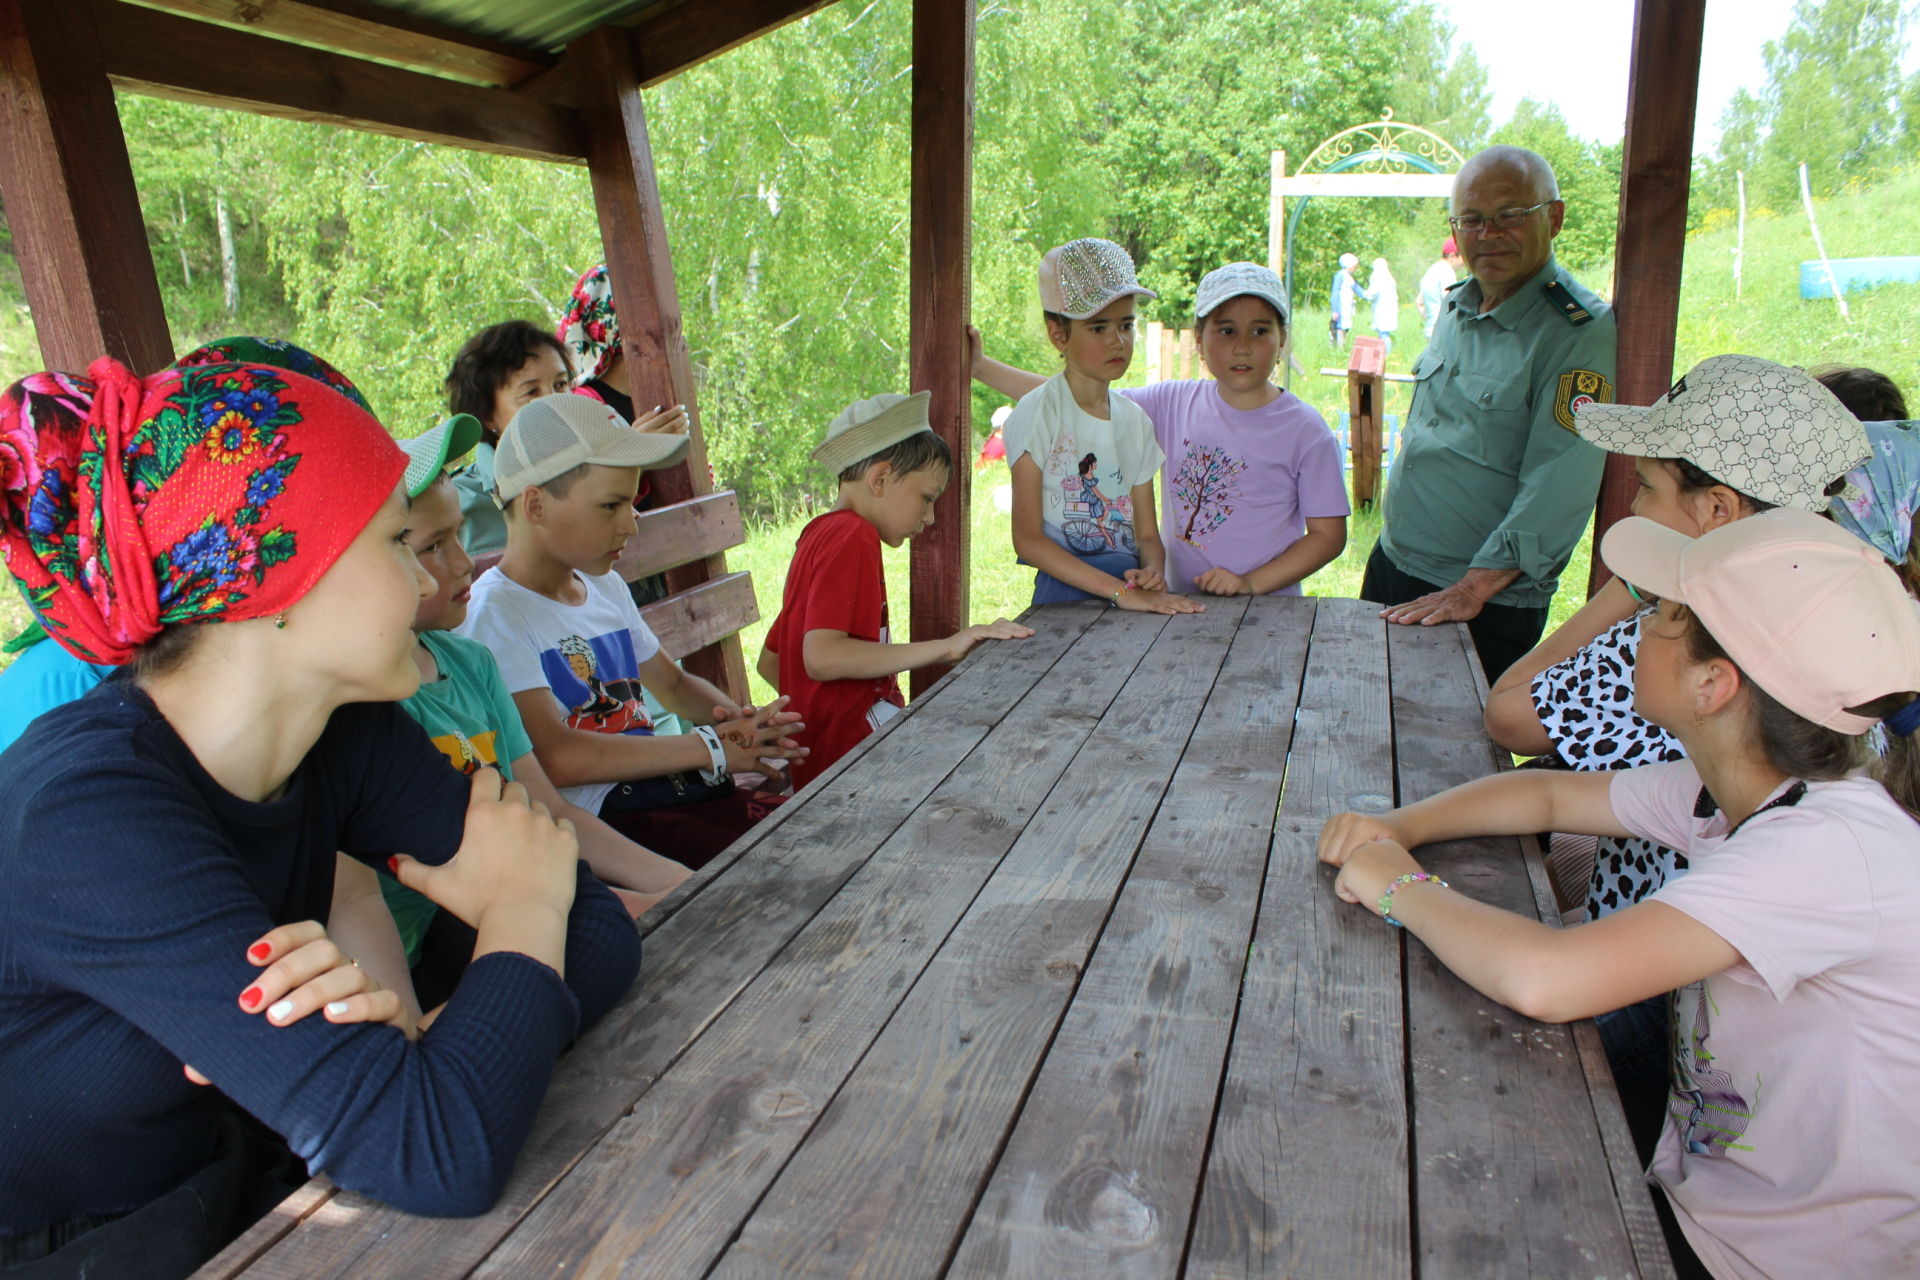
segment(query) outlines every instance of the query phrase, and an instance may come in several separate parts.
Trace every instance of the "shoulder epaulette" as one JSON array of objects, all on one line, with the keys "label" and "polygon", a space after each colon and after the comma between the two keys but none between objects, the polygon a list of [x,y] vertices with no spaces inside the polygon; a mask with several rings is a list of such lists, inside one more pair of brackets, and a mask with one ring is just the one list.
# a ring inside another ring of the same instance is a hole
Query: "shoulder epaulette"
[{"label": "shoulder epaulette", "polygon": [[1571,293],[1560,280],[1553,280],[1543,286],[1543,290],[1551,304],[1556,307],[1568,322],[1576,327],[1592,321],[1593,316]]}]

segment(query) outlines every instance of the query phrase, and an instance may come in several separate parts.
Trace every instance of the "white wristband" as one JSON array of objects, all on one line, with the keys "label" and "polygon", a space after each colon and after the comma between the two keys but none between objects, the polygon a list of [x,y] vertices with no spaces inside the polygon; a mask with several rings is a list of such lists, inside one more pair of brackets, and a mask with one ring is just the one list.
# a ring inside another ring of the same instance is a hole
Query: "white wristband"
[{"label": "white wristband", "polygon": [[710,768],[701,771],[702,780],[709,784],[719,784],[730,776],[724,748],[715,729],[707,725],[695,726],[694,733],[706,746],[710,759]]}]

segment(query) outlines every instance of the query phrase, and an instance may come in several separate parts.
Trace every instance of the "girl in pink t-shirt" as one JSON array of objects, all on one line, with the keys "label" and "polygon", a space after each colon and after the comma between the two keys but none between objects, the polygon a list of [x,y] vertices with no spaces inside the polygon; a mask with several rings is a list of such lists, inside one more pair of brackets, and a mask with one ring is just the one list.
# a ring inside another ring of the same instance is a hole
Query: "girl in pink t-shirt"
[{"label": "girl in pink t-shirt", "polygon": [[[1875,549],[1813,513],[1785,508],[1726,525],[1695,540],[1638,516],[1614,526],[1601,547],[1608,567],[1661,604],[1644,630],[1634,674],[1635,711],[1679,738],[1688,759],[1613,773],[1512,772],[1477,781],[1383,815],[1339,814],[1321,832],[1320,859],[1341,868],[1335,892],[1410,930],[1474,988],[1532,1018],[1569,1022],[1671,991],[1672,1069],[1666,1123],[1650,1170],[1672,1208],[1676,1257],[1691,1252],[1713,1277],[1912,1276],[1920,1266],[1920,1115],[1911,1104],[1920,1089],[1920,810],[1920,622],[1900,581]],[[1643,901],[1592,923],[1561,930],[1471,901],[1419,867],[1409,848],[1475,834],[1523,834],[1545,830],[1652,839],[1685,852],[1693,869]],[[1889,747],[1874,779],[1863,735],[1884,724]]]},{"label": "girl in pink t-shirt", "polygon": [[[1168,590],[1219,594],[1301,594],[1301,581],[1342,554],[1349,506],[1339,444],[1317,411],[1271,381],[1288,336],[1283,286],[1275,272],[1252,263],[1231,263],[1204,276],[1196,295],[1197,326],[1210,379],[1159,382],[1119,392],[1145,409],[1163,454],[1161,538],[1165,548]],[[1043,380],[1038,376],[983,356],[977,331],[971,331],[974,377],[1004,394],[1020,398]]]}]

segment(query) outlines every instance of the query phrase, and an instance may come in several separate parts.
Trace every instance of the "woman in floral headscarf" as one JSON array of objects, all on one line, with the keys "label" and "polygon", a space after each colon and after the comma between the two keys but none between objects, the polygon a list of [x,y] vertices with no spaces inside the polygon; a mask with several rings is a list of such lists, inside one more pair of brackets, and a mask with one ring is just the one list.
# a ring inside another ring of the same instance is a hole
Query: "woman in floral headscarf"
[{"label": "woman in floral headscarf", "polygon": [[[477,1214],[499,1194],[562,1047],[617,999],[638,968],[639,942],[624,908],[577,863],[572,834],[488,770],[463,780],[395,704],[417,686],[410,625],[417,601],[434,588],[406,545],[405,457],[366,411],[324,381],[259,362],[214,363],[141,378],[104,359],[83,376],[37,373],[0,395],[0,551],[50,636],[79,659],[132,669],[36,721],[0,759],[0,872],[12,910],[0,916],[0,1109],[9,1121],[0,1156],[0,1266],[32,1263],[114,1276],[182,1276],[259,1213],[264,1143],[242,1117],[251,1114],[337,1183],[417,1213]],[[336,849],[380,865],[476,927],[475,959],[435,1023],[416,1044],[391,1025],[307,1020],[280,1027],[249,1015],[263,999],[245,952],[273,927],[326,915]],[[188,1061],[219,1088],[197,1089],[179,1070]]]}]

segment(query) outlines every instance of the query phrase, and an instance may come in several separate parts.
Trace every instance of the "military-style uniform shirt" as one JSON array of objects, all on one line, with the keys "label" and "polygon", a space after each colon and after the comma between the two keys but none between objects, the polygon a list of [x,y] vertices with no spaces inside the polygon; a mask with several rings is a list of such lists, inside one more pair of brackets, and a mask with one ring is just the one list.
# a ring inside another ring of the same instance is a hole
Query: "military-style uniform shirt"
[{"label": "military-style uniform shirt", "polygon": [[1587,401],[1613,402],[1617,332],[1611,308],[1550,260],[1539,272],[1492,311],[1480,315],[1481,284],[1472,278],[1450,290],[1431,341],[1412,369],[1417,384],[1383,501],[1382,550],[1401,572],[1445,587],[1472,569],[1518,570],[1520,576],[1489,603],[1528,608],[1548,604],[1595,505],[1606,454],[1576,434],[1574,410]]}]

